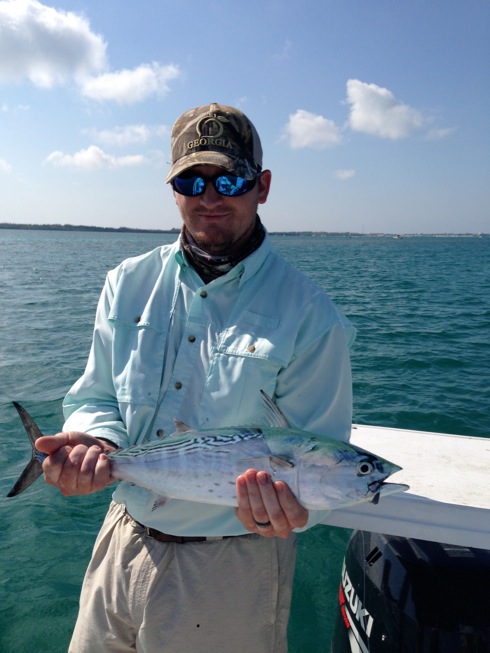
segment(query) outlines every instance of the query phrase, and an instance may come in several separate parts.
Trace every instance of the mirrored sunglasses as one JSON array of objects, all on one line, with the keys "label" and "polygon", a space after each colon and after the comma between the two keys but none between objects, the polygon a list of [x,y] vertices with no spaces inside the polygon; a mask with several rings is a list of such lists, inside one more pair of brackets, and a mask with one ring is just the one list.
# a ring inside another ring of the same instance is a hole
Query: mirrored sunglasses
[{"label": "mirrored sunglasses", "polygon": [[189,171],[175,177],[171,182],[174,190],[178,193],[190,197],[202,195],[205,191],[207,183],[212,183],[214,188],[218,194],[229,197],[239,196],[248,192],[256,185],[257,177],[250,180],[228,173],[216,175],[212,177],[207,177]]}]

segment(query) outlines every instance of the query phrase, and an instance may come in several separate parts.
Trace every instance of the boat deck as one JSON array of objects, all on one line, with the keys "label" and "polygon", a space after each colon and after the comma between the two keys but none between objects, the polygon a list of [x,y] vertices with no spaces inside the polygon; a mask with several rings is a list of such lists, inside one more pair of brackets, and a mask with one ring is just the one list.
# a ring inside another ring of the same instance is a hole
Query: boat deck
[{"label": "boat deck", "polygon": [[367,503],[332,511],[325,520],[325,524],[384,533],[463,546],[490,549],[490,438],[473,437],[360,425],[353,425],[351,443],[379,455],[402,467],[402,471],[395,473],[389,480],[398,483],[406,483],[411,488],[403,493],[381,497],[378,504]]}]

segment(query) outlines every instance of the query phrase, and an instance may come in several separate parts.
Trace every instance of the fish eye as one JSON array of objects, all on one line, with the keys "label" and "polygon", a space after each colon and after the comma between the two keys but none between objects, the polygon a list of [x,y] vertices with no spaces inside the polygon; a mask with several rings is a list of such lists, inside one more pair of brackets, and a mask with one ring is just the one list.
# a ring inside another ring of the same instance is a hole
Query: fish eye
[{"label": "fish eye", "polygon": [[359,476],[366,476],[371,474],[374,470],[374,466],[371,462],[367,460],[364,460],[359,462],[356,468],[356,474]]}]

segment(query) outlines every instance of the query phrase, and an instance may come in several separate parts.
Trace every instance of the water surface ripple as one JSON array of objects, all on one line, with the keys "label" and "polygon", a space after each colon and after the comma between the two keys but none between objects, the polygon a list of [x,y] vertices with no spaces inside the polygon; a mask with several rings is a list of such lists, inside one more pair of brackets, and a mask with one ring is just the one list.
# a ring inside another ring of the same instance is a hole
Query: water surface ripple
[{"label": "water surface ripple", "polygon": [[[60,400],[83,369],[88,352],[96,304],[107,270],[125,258],[174,240],[174,235],[0,230],[0,458],[2,467],[0,498],[0,646],[2,653],[60,653],[66,650],[77,609],[79,588],[94,539],[110,496],[110,490],[88,497],[65,498],[40,482],[19,498],[4,498],[28,458],[29,448],[11,400],[22,401],[47,434],[58,431],[61,425]],[[354,420],[360,423],[488,437],[490,394],[490,238],[405,238],[273,236],[274,245],[285,257],[325,288],[359,331],[352,352],[354,390]],[[342,559],[349,531],[321,526],[301,536],[290,633],[290,653],[328,653]]]}]

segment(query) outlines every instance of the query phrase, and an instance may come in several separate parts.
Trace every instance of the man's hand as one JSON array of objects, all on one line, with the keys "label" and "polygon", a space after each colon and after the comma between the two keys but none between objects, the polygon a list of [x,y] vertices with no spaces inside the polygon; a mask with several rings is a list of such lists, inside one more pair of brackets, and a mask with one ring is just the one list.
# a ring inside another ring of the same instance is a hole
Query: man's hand
[{"label": "man's hand", "polygon": [[36,441],[35,445],[38,450],[49,455],[43,463],[45,482],[58,488],[62,494],[66,496],[87,494],[101,490],[114,481],[110,473],[109,461],[105,453],[114,450],[109,444],[87,434],[79,432],[65,432],[52,436],[43,436]]},{"label": "man's hand", "polygon": [[250,469],[237,478],[237,491],[238,507],[236,511],[237,517],[248,530],[266,537],[277,537],[288,538],[294,528],[300,528],[306,525],[309,513],[295,498],[287,484],[282,481],[272,482],[271,476],[267,472]]}]

